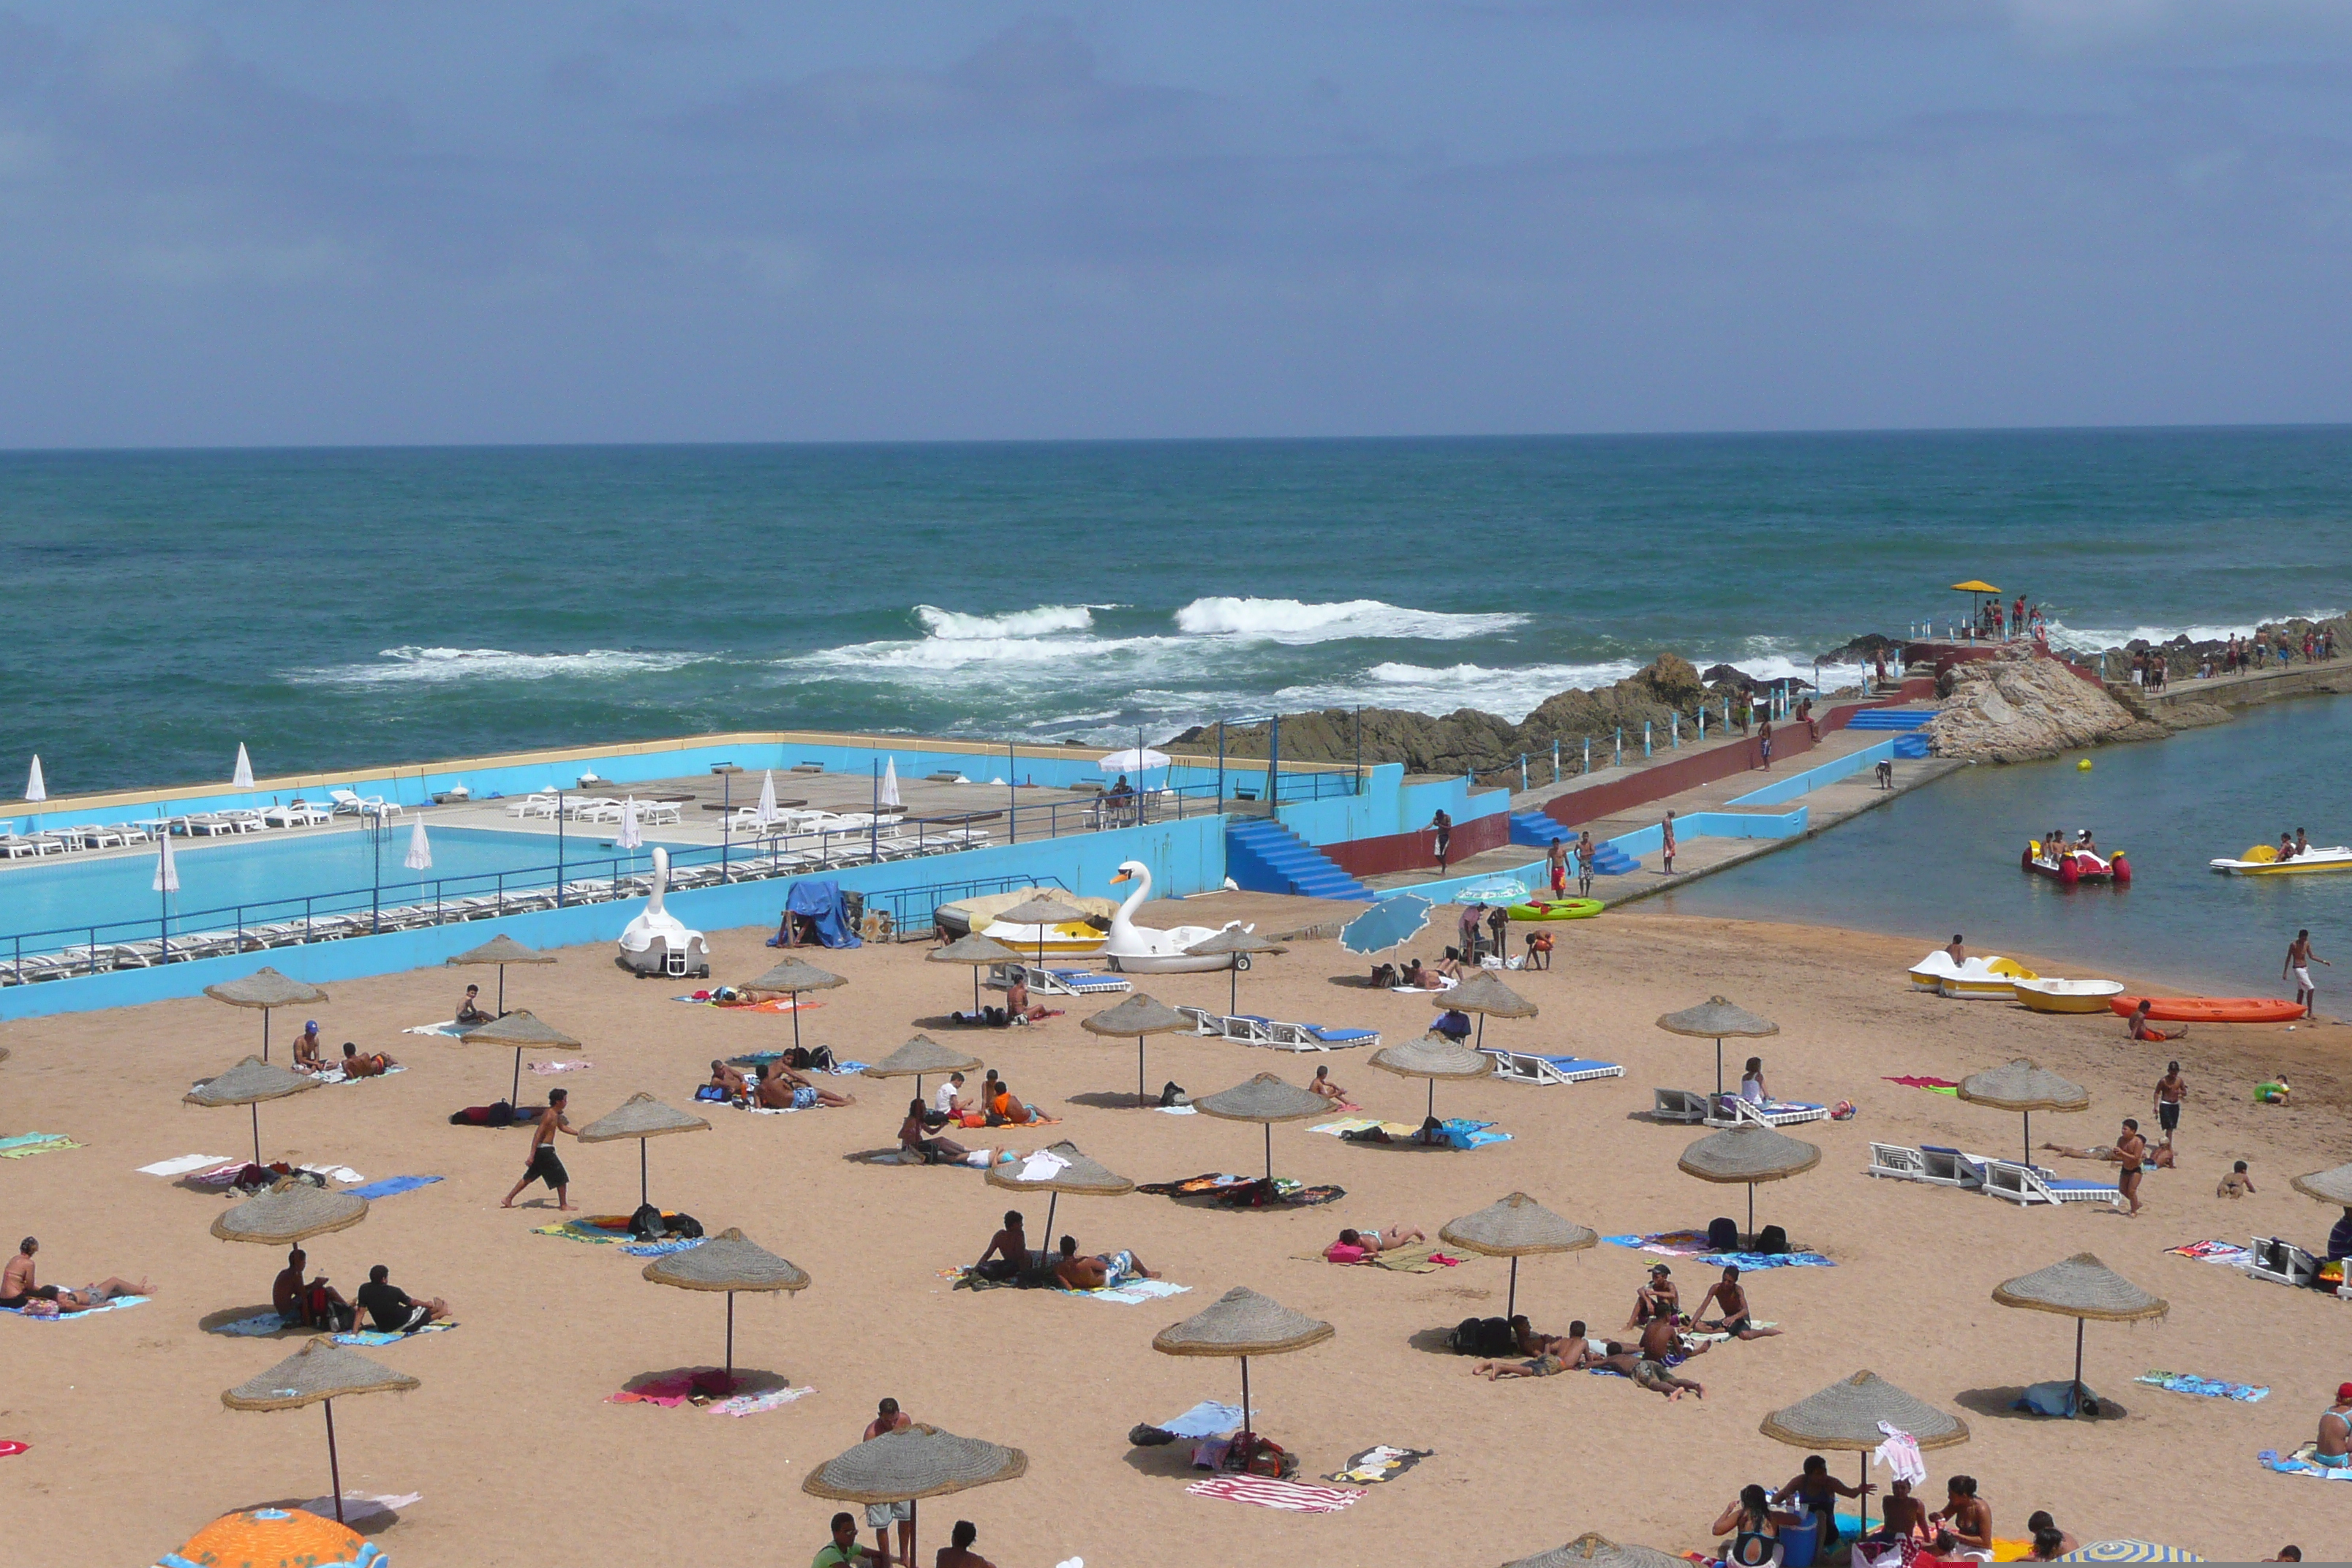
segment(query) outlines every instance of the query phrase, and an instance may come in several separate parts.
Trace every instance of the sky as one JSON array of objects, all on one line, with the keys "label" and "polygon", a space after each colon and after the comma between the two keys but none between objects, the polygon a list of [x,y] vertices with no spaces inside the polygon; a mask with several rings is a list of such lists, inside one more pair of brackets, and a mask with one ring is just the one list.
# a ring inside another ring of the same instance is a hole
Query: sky
[{"label": "sky", "polygon": [[1175,437],[2317,422],[2352,420],[2352,7],[2337,0],[1353,0],[1040,5],[604,0],[0,4],[0,447]]}]

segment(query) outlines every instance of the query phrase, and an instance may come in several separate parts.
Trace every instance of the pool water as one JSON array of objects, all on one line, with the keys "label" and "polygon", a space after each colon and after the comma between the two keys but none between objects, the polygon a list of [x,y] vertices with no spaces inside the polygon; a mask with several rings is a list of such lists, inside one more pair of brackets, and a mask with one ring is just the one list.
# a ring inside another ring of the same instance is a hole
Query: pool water
[{"label": "pool water", "polygon": [[[384,828],[272,833],[241,837],[173,841],[180,891],[170,896],[173,933],[302,919],[307,900],[314,914],[424,903],[471,896],[554,884],[558,845],[554,836],[467,828],[428,829],[433,865],[421,872],[404,867],[412,829],[396,819]],[[49,939],[25,943],[27,952],[70,945],[96,927],[96,941],[131,941],[156,936],[164,897],[152,890],[157,856],[152,852],[16,860],[0,867],[0,941],[47,932]],[[648,847],[625,854],[593,833],[565,836],[562,875],[572,880],[648,871]]]}]

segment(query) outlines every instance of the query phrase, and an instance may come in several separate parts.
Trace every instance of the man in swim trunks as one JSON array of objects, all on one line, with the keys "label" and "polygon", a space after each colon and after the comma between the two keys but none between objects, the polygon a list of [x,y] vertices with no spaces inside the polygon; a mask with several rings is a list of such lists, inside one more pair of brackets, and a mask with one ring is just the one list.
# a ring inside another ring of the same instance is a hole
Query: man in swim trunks
[{"label": "man in swim trunks", "polygon": [[1026,1246],[1024,1217],[1019,1211],[1005,1211],[1003,1227],[993,1235],[971,1270],[974,1275],[992,1280],[1010,1280],[1017,1278],[1030,1268],[1034,1261]]},{"label": "man in swim trunks", "polygon": [[1661,825],[1663,862],[1663,871],[1668,875],[1673,874],[1676,846],[1674,810],[1668,809]]},{"label": "man in swim trunks", "polygon": [[1347,1091],[1329,1079],[1328,1066],[1318,1066],[1312,1079],[1307,1087],[1310,1092],[1335,1106],[1347,1102]]},{"label": "man in swim trunks", "polygon": [[711,1073],[709,1086],[719,1089],[733,1100],[742,1100],[750,1094],[751,1085],[739,1070],[721,1059],[714,1059],[710,1064]]},{"label": "man in swim trunks", "polygon": [[1519,1364],[1488,1362],[1480,1363],[1471,1368],[1471,1374],[1484,1376],[1491,1382],[1504,1378],[1532,1377],[1548,1377],[1573,1369],[1564,1357],[1546,1350]]},{"label": "man in swim trunks", "polygon": [[2185,1037],[2188,1026],[2168,1032],[2158,1027],[2151,1020],[2152,999],[2141,998],[2127,1020],[2127,1032],[2130,1038],[2143,1041],[2166,1042]]},{"label": "man in swim trunks", "polygon": [[578,1131],[570,1125],[564,1112],[569,1091],[560,1088],[549,1090],[549,1103],[536,1121],[524,1172],[499,1206],[512,1208],[516,1196],[533,1180],[541,1180],[559,1195],[559,1211],[573,1208],[568,1202],[568,1173],[554,1148],[554,1138],[560,1131],[578,1138]]},{"label": "man in swim trunks", "polygon": [[1430,827],[1434,837],[1434,852],[1441,876],[1445,872],[1450,850],[1452,826],[1450,816],[1440,808],[1434,813]]},{"label": "man in swim trunks", "polygon": [[1956,966],[1965,965],[1967,962],[1967,954],[1962,934],[1956,932],[1951,941],[1943,951]]},{"label": "man in swim trunks", "polygon": [[995,1568],[992,1563],[971,1550],[977,1534],[976,1527],[971,1521],[958,1521],[953,1527],[950,1545],[939,1552],[935,1560],[935,1568]]},{"label": "man in swim trunks", "polygon": [[2315,963],[2330,966],[2329,961],[2319,959],[2312,948],[2309,931],[2301,929],[2287,951],[2282,979],[2292,973],[2298,988],[2297,1002],[2305,1007],[2305,1017],[2315,1017],[2315,987],[2309,972],[2309,964]]},{"label": "man in swim trunks", "polygon": [[1580,832],[1576,850],[1580,896],[1591,898],[1594,873],[1592,862],[1595,848],[1591,831]]},{"label": "man in swim trunks", "polygon": [[19,1251],[0,1271],[0,1309],[17,1310],[37,1300],[52,1302],[65,1311],[84,1311],[116,1297],[146,1294],[146,1280],[132,1284],[115,1277],[80,1290],[37,1284],[35,1258],[40,1247],[37,1237],[27,1237],[21,1240]]},{"label": "man in swim trunks", "polygon": [[2339,1385],[2336,1400],[2320,1418],[2314,1455],[2314,1461],[2333,1469],[2352,1468],[2352,1382]]},{"label": "man in swim trunks", "polygon": [[2169,1061],[2167,1071],[2154,1088],[2154,1103],[2164,1144],[2168,1147],[2172,1144],[2178,1126],[2186,1087],[2179,1061]]},{"label": "man in swim trunks", "polygon": [[459,1025],[469,1026],[483,1024],[493,1021],[497,1016],[480,1007],[479,1002],[479,987],[470,984],[466,987],[464,996],[456,1012],[454,1021]]},{"label": "man in swim trunks", "polygon": [[758,1104],[764,1109],[802,1110],[822,1107],[835,1108],[856,1103],[855,1097],[820,1089],[780,1061],[766,1065],[755,1094]]},{"label": "man in swim trunks", "polygon": [[[895,1500],[867,1505],[866,1515],[868,1527],[876,1529],[880,1548],[878,1562],[884,1565],[893,1562],[889,1548],[890,1524],[895,1521],[898,1526],[900,1568],[912,1563],[914,1524],[911,1500]],[[903,1412],[895,1398],[885,1398],[879,1402],[877,1417],[865,1430],[862,1441],[871,1441],[889,1433],[906,1429],[912,1425],[911,1418]]]},{"label": "man in swim trunks", "polygon": [[352,1079],[381,1076],[399,1064],[386,1053],[360,1053],[354,1042],[347,1041],[343,1044],[341,1065],[346,1079]]},{"label": "man in swim trunks", "polygon": [[1153,1279],[1158,1277],[1130,1251],[1123,1250],[1113,1254],[1079,1256],[1074,1237],[1065,1235],[1059,1241],[1059,1258],[1055,1267],[1055,1278],[1066,1288],[1081,1290],[1113,1288],[1129,1279]]},{"label": "man in swim trunks", "polygon": [[1634,1308],[1625,1326],[1630,1329],[1642,1327],[1655,1318],[1663,1318],[1671,1324],[1680,1316],[1678,1288],[1671,1280],[1671,1269],[1666,1264],[1652,1265],[1648,1281],[1638,1289]]},{"label": "man in swim trunks", "polygon": [[2125,1119],[2112,1157],[2120,1167],[2118,1186],[2129,1205],[2128,1217],[2136,1217],[2142,1207],[2138,1194],[2143,1175],[2147,1145],[2135,1119]]},{"label": "man in swim trunks", "polygon": [[1650,1337],[1645,1331],[1643,1349],[1638,1352],[1619,1350],[1613,1343],[1610,1347],[1613,1353],[1596,1358],[1588,1358],[1588,1364],[1606,1367],[1631,1378],[1638,1386],[1660,1394],[1671,1402],[1687,1391],[1705,1397],[1701,1384],[1675,1376],[1659,1354],[1649,1353]]},{"label": "man in swim trunks", "polygon": [[300,1073],[314,1074],[324,1072],[327,1065],[320,1052],[320,1042],[313,1025],[311,1031],[297,1037],[294,1046],[293,1069]]},{"label": "man in swim trunks", "polygon": [[[1726,1265],[1720,1281],[1710,1288],[1695,1314],[1708,1330],[1727,1332],[1742,1342],[1781,1334],[1782,1330],[1755,1327],[1744,1288],[1739,1282],[1740,1268],[1736,1265]],[[1718,1321],[1706,1321],[1705,1315],[1709,1305],[1720,1302],[1722,1316]]]}]

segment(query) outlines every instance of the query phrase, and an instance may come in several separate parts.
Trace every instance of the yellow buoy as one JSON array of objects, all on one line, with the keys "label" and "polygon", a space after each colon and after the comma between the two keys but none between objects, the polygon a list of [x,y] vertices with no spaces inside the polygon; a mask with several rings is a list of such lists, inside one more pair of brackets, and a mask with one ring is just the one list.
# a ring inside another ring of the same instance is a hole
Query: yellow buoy
[{"label": "yellow buoy", "polygon": [[2078,771],[2084,772],[2089,772],[2093,770],[2093,762],[2087,757],[2079,760],[2077,765]]}]

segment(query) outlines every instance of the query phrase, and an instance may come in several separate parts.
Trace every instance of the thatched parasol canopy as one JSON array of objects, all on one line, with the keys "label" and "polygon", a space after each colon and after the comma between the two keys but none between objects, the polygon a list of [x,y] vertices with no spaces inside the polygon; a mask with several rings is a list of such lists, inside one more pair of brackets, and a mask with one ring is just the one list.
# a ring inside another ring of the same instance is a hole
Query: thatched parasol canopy
[{"label": "thatched parasol canopy", "polygon": [[708,1121],[670,1107],[641,1090],[610,1112],[579,1130],[579,1140],[585,1143],[635,1138],[644,1139],[660,1135],[710,1129]]},{"label": "thatched parasol canopy", "polygon": [[814,1469],[803,1480],[803,1491],[817,1498],[869,1505],[940,1496],[1021,1477],[1027,1468],[1027,1456],[1021,1450],[951,1434],[918,1423],[859,1444]]},{"label": "thatched parasol canopy", "polygon": [[1429,1079],[1470,1079],[1494,1076],[1494,1058],[1440,1036],[1429,1035],[1402,1045],[1384,1047],[1367,1058],[1370,1067],[1402,1077]]},{"label": "thatched parasol canopy", "polygon": [[264,1062],[250,1055],[238,1065],[194,1087],[183,1097],[184,1102],[207,1107],[250,1105],[320,1088],[318,1079]]},{"label": "thatched parasol canopy", "polygon": [[297,1176],[281,1177],[268,1190],[221,1212],[209,1226],[212,1236],[223,1240],[270,1245],[291,1245],[310,1237],[341,1230],[361,1223],[368,1214],[369,1201],[349,1192],[331,1192]]},{"label": "thatched parasol canopy", "polygon": [[864,1068],[864,1075],[877,1079],[973,1070],[983,1067],[981,1059],[935,1042],[925,1035],[918,1034],[881,1061]]},{"label": "thatched parasol canopy", "polygon": [[1080,1019],[1080,1026],[1090,1033],[1108,1037],[1136,1037],[1157,1034],[1194,1032],[1194,1023],[1145,993],[1137,992],[1111,1007]]},{"label": "thatched parasol canopy", "polygon": [[2294,1190],[2323,1203],[2352,1208],[2352,1163],[2327,1170],[2294,1178],[2291,1184]]},{"label": "thatched parasol canopy", "polygon": [[327,991],[283,974],[273,967],[264,966],[246,977],[205,987],[205,996],[234,1006],[268,1010],[290,1005],[305,1005],[330,1001]]},{"label": "thatched parasol canopy", "polygon": [[1020,961],[1021,954],[995,940],[973,932],[946,945],[928,951],[924,956],[927,962],[978,966]]},{"label": "thatched parasol canopy", "polygon": [[1645,1546],[1615,1543],[1591,1531],[1570,1542],[1544,1552],[1507,1564],[1504,1568],[1684,1568],[1685,1559]]},{"label": "thatched parasol canopy", "polygon": [[641,1276],[647,1280],[687,1289],[714,1292],[795,1292],[809,1287],[812,1278],[795,1265],[751,1242],[740,1228],[731,1227],[693,1247],[656,1259],[645,1266]]},{"label": "thatched parasol canopy", "polygon": [[2082,1111],[2090,1104],[2088,1092],[2082,1087],[2022,1058],[2003,1066],[1967,1076],[1958,1086],[1958,1098],[2000,1110],[2021,1112],[2037,1110]]},{"label": "thatched parasol canopy", "polygon": [[1810,1171],[1819,1164],[1822,1154],[1819,1147],[1763,1126],[1743,1125],[1717,1131],[1689,1144],[1678,1161],[1678,1167],[1686,1173],[1715,1184],[1752,1184],[1788,1179]]},{"label": "thatched parasol canopy", "polygon": [[1520,1019],[1537,1016],[1538,1006],[1517,994],[1493,973],[1483,969],[1451,990],[1432,994],[1432,1005],[1439,1008],[1505,1018]]},{"label": "thatched parasol canopy", "polygon": [[1288,952],[1286,945],[1235,926],[1227,926],[1207,938],[1182,950],[1187,955],[1196,956],[1283,954]]},{"label": "thatched parasol canopy", "polygon": [[534,950],[502,933],[487,942],[444,960],[445,966],[478,966],[515,964],[551,964],[558,962],[555,956]]},{"label": "thatched parasol canopy", "polygon": [[1764,1435],[1795,1447],[1871,1452],[1886,1441],[1877,1424],[1882,1420],[1912,1436],[1925,1451],[1968,1441],[1969,1431],[1964,1420],[1928,1405],[1867,1370],[1832,1384],[1803,1400],[1766,1415],[1759,1428]]},{"label": "thatched parasol canopy", "polygon": [[403,1392],[421,1387],[420,1380],[398,1372],[322,1337],[307,1342],[299,1350],[273,1367],[226,1391],[220,1396],[226,1408],[240,1411],[278,1411],[293,1409],[331,1399],[376,1392]]},{"label": "thatched parasol canopy", "polygon": [[1335,1337],[1332,1324],[1310,1318],[1246,1288],[1236,1287],[1202,1311],[1160,1331],[1152,1342],[1154,1350],[1172,1355],[1242,1357],[1281,1353],[1311,1346]]},{"label": "thatched parasol canopy", "polygon": [[1269,1123],[1299,1120],[1326,1113],[1331,1109],[1328,1101],[1270,1073],[1260,1073],[1240,1085],[1192,1100],[1195,1110],[1222,1119]]},{"label": "thatched parasol canopy", "polygon": [[1031,926],[1041,927],[1086,922],[1089,918],[1087,911],[1049,894],[1042,893],[996,915],[987,923],[1014,926]]},{"label": "thatched parasol canopy", "polygon": [[757,978],[738,987],[741,991],[795,994],[806,992],[835,988],[847,984],[845,977],[818,968],[795,956],[785,958]]},{"label": "thatched parasol canopy", "polygon": [[991,1166],[985,1176],[986,1184],[1004,1190],[1111,1196],[1124,1195],[1135,1190],[1134,1182],[1111,1171],[1078,1150],[1075,1144],[1066,1141],[1051,1145],[1047,1151],[1067,1163],[1049,1179],[1039,1181],[1022,1181],[1017,1163],[1001,1163]]},{"label": "thatched parasol canopy", "polygon": [[489,1022],[466,1029],[459,1037],[465,1043],[521,1049],[530,1048],[555,1051],[577,1051],[583,1043],[545,1023],[529,1009],[518,1009]]},{"label": "thatched parasol canopy", "polygon": [[1508,1258],[1582,1250],[1597,1246],[1598,1233],[1555,1214],[1524,1193],[1515,1192],[1483,1209],[1448,1222],[1441,1228],[1440,1238],[1445,1243],[1489,1256]]},{"label": "thatched parasol canopy", "polygon": [[1992,1291],[1993,1300],[2003,1306],[2042,1310],[2076,1318],[2115,1321],[2135,1321],[2165,1316],[2169,1304],[2111,1270],[2095,1254],[2084,1252],[2039,1270],[2005,1281]]},{"label": "thatched parasol canopy", "polygon": [[1738,1006],[1718,994],[1710,996],[1706,1003],[1659,1017],[1655,1026],[1665,1031],[1693,1037],[1721,1039],[1727,1037],[1765,1037],[1778,1035],[1780,1026]]}]

